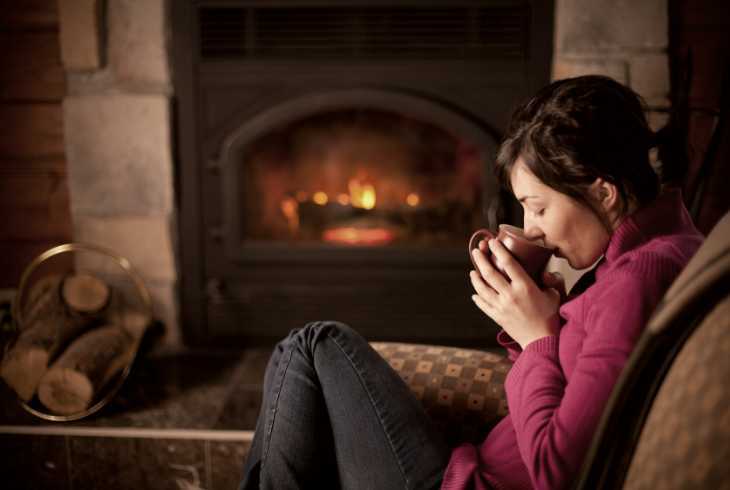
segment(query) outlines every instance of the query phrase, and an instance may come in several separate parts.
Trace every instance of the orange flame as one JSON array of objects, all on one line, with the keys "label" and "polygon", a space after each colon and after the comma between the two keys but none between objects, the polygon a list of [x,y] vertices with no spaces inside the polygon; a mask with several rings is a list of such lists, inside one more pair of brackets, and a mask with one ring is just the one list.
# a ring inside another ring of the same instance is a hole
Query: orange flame
[{"label": "orange flame", "polygon": [[285,217],[287,221],[288,227],[291,234],[296,234],[299,228],[300,223],[299,222],[298,203],[296,199],[290,198],[285,198],[281,203],[281,210]]},{"label": "orange flame", "polygon": [[358,179],[351,179],[348,184],[348,188],[350,193],[350,199],[353,207],[368,209],[373,209],[376,204],[376,194],[374,186],[370,184],[362,184]]}]

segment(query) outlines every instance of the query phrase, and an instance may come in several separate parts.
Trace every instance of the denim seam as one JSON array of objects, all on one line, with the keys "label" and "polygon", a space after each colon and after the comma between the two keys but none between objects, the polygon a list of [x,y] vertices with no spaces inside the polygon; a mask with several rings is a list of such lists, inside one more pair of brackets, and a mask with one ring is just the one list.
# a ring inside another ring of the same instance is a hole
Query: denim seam
[{"label": "denim seam", "polygon": [[335,336],[328,333],[328,335],[334,342],[348,360],[350,363],[367,394],[372,406],[376,413],[379,422],[388,441],[389,445],[397,463],[407,487],[408,487],[410,483],[408,477],[405,472],[394,446],[392,439],[384,424],[380,411],[377,406],[377,404],[373,398],[369,389],[358,369],[355,362],[349,354],[343,347]]},{"label": "denim seam", "polygon": [[292,359],[294,346],[289,346],[288,358],[286,359],[286,363],[277,384],[276,396],[272,403],[273,407],[273,411],[271,417],[271,421],[267,425],[266,435],[264,439],[264,448],[261,460],[261,473],[265,465],[270,447],[271,446],[270,441],[275,421],[276,415],[278,411],[278,404],[282,389],[284,380]]}]

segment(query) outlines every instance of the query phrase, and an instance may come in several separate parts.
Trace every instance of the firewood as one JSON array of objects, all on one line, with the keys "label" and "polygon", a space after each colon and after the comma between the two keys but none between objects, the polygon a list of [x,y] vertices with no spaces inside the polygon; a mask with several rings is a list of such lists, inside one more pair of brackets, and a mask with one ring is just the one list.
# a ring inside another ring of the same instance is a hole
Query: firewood
[{"label": "firewood", "polygon": [[72,311],[84,314],[92,314],[100,312],[109,302],[110,294],[110,290],[106,283],[92,275],[84,273],[71,275],[65,278],[63,282],[62,295],[64,301]]},{"label": "firewood", "polygon": [[34,300],[33,304],[28,303],[27,314],[22,317],[21,330],[17,339],[3,360],[0,375],[22,400],[29,401],[33,396],[38,384],[48,365],[70,341],[99,321],[102,312],[109,300],[109,288],[101,281],[85,274],[80,274],[39,280],[29,293],[29,300]]},{"label": "firewood", "polygon": [[47,408],[57,414],[68,415],[79,413],[89,408],[95,397],[109,381],[132,361],[145,330],[149,324],[149,319],[146,315],[129,312],[121,315],[122,324],[109,324],[84,334],[72,343],[44,375],[38,387],[38,397]]},{"label": "firewood", "polygon": [[23,308],[22,315],[22,325],[32,325],[38,318],[51,315],[58,311],[61,307],[60,285],[63,280],[63,276],[55,274],[43,277],[37,281],[30,287],[27,298],[25,302],[26,307],[20,306]]}]

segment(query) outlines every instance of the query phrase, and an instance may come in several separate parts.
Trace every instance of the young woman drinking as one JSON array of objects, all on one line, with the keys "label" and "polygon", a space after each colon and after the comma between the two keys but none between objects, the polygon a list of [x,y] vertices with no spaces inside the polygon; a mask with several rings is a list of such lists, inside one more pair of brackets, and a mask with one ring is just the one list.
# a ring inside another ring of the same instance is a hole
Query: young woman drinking
[{"label": "young woman drinking", "polygon": [[[514,362],[505,384],[509,412],[479,446],[448,447],[400,376],[354,330],[338,322],[315,322],[295,331],[276,346],[265,373],[263,403],[240,488],[455,489],[556,489],[569,487],[577,474],[610,393],[625,362],[660,298],[699,246],[703,237],[694,227],[677,191],[660,192],[660,182],[649,160],[649,149],[663,144],[647,125],[641,98],[611,78],[587,76],[553,82],[515,112],[497,158],[497,176],[524,207],[524,230],[528,237],[540,238],[575,269],[594,267],[561,304],[560,279],[547,273],[540,288],[496,239],[482,245],[473,254],[479,270],[469,271],[475,305],[502,327],[498,339]],[[504,269],[505,277],[484,258],[487,246]]]}]

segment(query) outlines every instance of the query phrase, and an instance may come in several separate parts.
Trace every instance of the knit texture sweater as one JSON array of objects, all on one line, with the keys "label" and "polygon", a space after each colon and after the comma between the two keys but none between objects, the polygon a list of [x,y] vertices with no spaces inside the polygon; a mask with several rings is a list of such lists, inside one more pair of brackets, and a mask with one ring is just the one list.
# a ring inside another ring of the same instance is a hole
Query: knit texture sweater
[{"label": "knit texture sweater", "polygon": [[563,489],[569,487],[578,473],[610,394],[622,369],[654,309],[665,292],[701,244],[703,237],[694,226],[678,191],[671,191],[624,219],[612,235],[602,260],[595,269],[595,282],[577,296],[572,296],[560,307],[561,327],[556,335],[544,337],[528,344],[524,351],[502,330],[498,338],[514,362],[504,384],[510,414],[499,422],[480,445],[465,444],[453,449],[441,489]]}]

